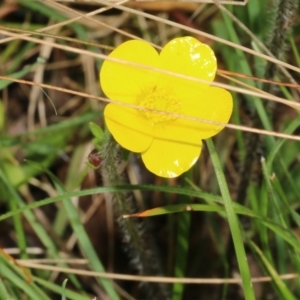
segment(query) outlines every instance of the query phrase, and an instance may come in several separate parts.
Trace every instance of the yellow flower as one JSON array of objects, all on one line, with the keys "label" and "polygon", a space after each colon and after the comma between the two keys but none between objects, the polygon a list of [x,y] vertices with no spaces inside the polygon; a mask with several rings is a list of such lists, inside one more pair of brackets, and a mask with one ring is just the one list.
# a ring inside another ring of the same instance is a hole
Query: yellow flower
[{"label": "yellow flower", "polygon": [[[226,90],[203,83],[149,69],[154,68],[183,75],[210,82],[214,80],[217,67],[215,55],[211,48],[192,37],[184,37],[171,40],[162,50],[159,54],[148,42],[137,40],[131,40],[119,45],[108,57],[146,66],[148,69],[128,64],[122,64],[115,61],[105,60],[100,72],[100,83],[104,93],[111,99],[125,104],[109,103],[104,110],[104,116],[108,129],[121,146],[133,152],[141,153],[142,159],[148,169],[159,176],[170,178],[178,176],[193,166],[199,157],[202,146],[202,140],[210,137],[221,131],[225,127],[207,122],[199,122],[199,119],[224,123],[228,122],[232,112],[232,98],[230,93]],[[184,116],[188,118],[179,117]]]}]

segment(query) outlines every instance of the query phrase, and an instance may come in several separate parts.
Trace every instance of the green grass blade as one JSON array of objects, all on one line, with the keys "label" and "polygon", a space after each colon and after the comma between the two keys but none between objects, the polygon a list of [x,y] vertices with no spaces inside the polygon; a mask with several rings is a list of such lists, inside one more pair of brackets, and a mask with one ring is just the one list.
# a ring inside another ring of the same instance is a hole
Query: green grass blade
[{"label": "green grass blade", "polygon": [[[16,211],[18,208],[18,193],[10,183],[8,179],[0,167],[0,187],[2,184],[2,194],[1,196],[7,199],[8,199],[8,205],[11,212]],[[27,244],[26,241],[23,225],[20,215],[14,215],[13,218],[14,227],[15,227],[16,236],[18,247],[20,250],[21,257],[24,259],[28,258],[26,251]]]},{"label": "green grass blade", "polygon": [[[24,67],[23,69],[14,73],[6,75],[9,77],[17,79],[23,78],[23,77],[34,69],[39,63],[37,62],[29,66]],[[0,90],[1,90],[5,88],[9,85],[13,83],[13,81],[1,80],[0,81]]]},{"label": "green grass blade", "polygon": [[[18,266],[10,262],[9,260],[8,262],[6,257],[0,254],[0,267],[1,275],[4,276],[9,283],[10,285],[11,283],[15,286],[12,287],[16,292],[21,291],[30,297],[30,299],[49,300],[51,300],[36,284],[28,282],[29,278],[25,277],[25,275],[22,269]],[[21,299],[23,298],[19,298],[17,299]]]},{"label": "green grass blade", "polygon": [[249,243],[252,249],[257,253],[261,260],[264,266],[267,270],[269,274],[272,278],[276,287],[280,293],[282,297],[281,299],[288,300],[296,300],[296,299],[292,293],[291,293],[286,285],[282,280],[279,275],[276,271],[273,266],[267,259],[264,254],[259,248],[256,244],[251,241]]},{"label": "green grass blade", "polygon": [[66,288],[64,289],[60,286],[43,279],[35,276],[33,278],[34,282],[38,283],[39,285],[48,290],[56,293],[60,295],[64,295],[62,294],[64,293],[68,300],[91,300],[92,298],[88,296],[84,295],[80,295],[79,293],[73,291]]},{"label": "green grass blade", "polygon": [[62,288],[62,300],[66,300],[65,294],[66,290],[66,286],[68,279],[66,279],[63,281]]},{"label": "green grass blade", "polygon": [[244,294],[246,300],[254,300],[255,298],[254,292],[251,280],[251,276],[247,260],[247,258],[243,242],[242,235],[237,217],[235,213],[234,209],[223,171],[217,154],[214,147],[212,140],[208,139],[206,143],[208,147],[219,185],[220,190],[223,198],[228,221],[236,253],[237,260],[242,280]]},{"label": "green grass blade", "polygon": [[[64,207],[66,213],[69,219],[74,232],[75,233],[82,251],[89,261],[90,265],[92,269],[98,272],[106,272],[96,253],[92,244],[84,228],[77,210],[73,204],[71,200],[66,198],[62,203]],[[111,281],[108,279],[102,278],[98,280],[100,281],[111,300],[115,300],[120,299],[114,288]],[[56,188],[59,193],[63,193],[65,192],[64,188],[57,178],[52,174],[48,171],[45,170],[52,180]]]},{"label": "green grass blade", "polygon": [[0,272],[0,299],[10,299],[12,298],[9,294],[7,289],[3,281],[2,276],[3,275],[1,271]]},{"label": "green grass blade", "polygon": [[[179,278],[185,276],[187,261],[187,257],[189,246],[189,240],[188,238],[190,230],[191,217],[190,213],[186,212],[182,212],[178,217],[177,227],[176,246],[175,267],[174,273],[175,277]],[[173,285],[172,296],[172,300],[178,300],[182,299],[183,294],[184,290],[184,285],[176,283]],[[190,201],[185,195],[181,201],[185,202]]]}]

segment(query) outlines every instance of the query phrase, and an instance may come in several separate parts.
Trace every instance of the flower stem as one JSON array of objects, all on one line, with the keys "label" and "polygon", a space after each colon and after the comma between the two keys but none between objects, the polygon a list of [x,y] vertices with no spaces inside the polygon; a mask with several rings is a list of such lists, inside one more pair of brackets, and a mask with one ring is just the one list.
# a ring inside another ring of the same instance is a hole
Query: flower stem
[{"label": "flower stem", "polygon": [[[293,24],[296,16],[298,5],[299,0],[275,0],[273,11],[275,12],[274,21],[269,29],[269,38],[268,47],[274,56],[279,59],[285,60],[285,55],[288,49],[290,44],[289,39],[291,31],[291,27]],[[268,62],[266,67],[265,76],[266,79],[274,79],[277,72],[277,67],[274,63]],[[267,89],[265,85],[264,90],[270,89],[274,85],[267,85]]]},{"label": "flower stem", "polygon": [[[114,203],[115,211],[124,243],[124,249],[129,256],[131,265],[141,273],[139,274],[157,276],[162,274],[160,260],[153,238],[147,225],[148,225],[149,220],[145,220],[130,218],[124,218],[121,216],[137,213],[138,211],[138,207],[134,198],[132,195],[121,192],[116,192],[112,195]],[[120,167],[122,160],[121,149],[107,130],[105,133],[105,139],[102,146],[101,156],[103,160],[101,171],[103,178],[104,184],[108,186],[123,185],[126,180]],[[159,283],[147,283],[143,285],[146,299],[168,299],[169,292],[167,286]]]},{"label": "flower stem", "polygon": [[234,210],[231,197],[228,188],[224,174],[221,165],[212,140],[208,139],[206,143],[208,147],[212,161],[216,174],[219,186],[224,202],[225,209],[232,237],[237,259],[238,264],[240,272],[242,278],[243,288],[246,300],[254,300],[255,298],[254,292],[252,284],[251,277],[246,254],[242,238],[242,234],[240,228],[239,222]]}]

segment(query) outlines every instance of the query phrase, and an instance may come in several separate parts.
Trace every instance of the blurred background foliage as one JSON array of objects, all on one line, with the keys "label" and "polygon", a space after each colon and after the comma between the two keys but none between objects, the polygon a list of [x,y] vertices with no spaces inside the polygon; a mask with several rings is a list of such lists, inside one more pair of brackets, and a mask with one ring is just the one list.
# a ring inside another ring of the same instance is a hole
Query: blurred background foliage
[{"label": "blurred background foliage", "polygon": [[[213,140],[221,165],[221,170],[216,170],[206,145],[194,168],[177,179],[157,178],[147,171],[137,155],[123,153],[115,162],[123,171],[122,186],[111,186],[100,169],[90,166],[99,162],[98,151],[89,154],[96,147],[92,140],[106,134],[96,127],[104,128],[102,113],[105,104],[94,97],[102,96],[98,75],[103,61],[93,54],[107,54],[122,42],[137,36],[161,47],[174,37],[191,35],[208,44],[215,50],[220,71],[217,80],[235,87],[240,86],[233,78],[258,90],[299,103],[299,86],[283,86],[270,81],[296,84],[299,80],[299,69],[290,70],[281,65],[243,51],[201,34],[202,31],[244,47],[299,67],[299,2],[294,0],[250,0],[242,5],[224,5],[189,2],[126,2],[120,7],[109,7],[105,1],[53,1],[3,0],[0,9],[0,283],[0,299],[217,299],[299,299],[299,258],[300,192],[299,141],[256,134],[227,128]],[[251,127],[299,136],[300,116],[296,108],[233,91],[235,105],[231,123]],[[120,192],[128,197],[133,213],[164,206],[157,216],[130,220],[128,224],[137,228],[139,249],[122,224],[122,211],[116,209],[113,203]],[[233,208],[238,217],[239,225],[233,228],[228,226],[228,218],[222,186],[228,187]],[[253,289],[241,282],[241,278],[246,278],[238,263],[244,249],[253,281]],[[243,240],[243,247],[234,247],[231,236],[239,233]],[[249,76],[245,78],[222,76],[222,70]],[[137,278],[129,274],[155,276],[156,283]],[[186,278],[185,282],[164,283],[166,277]],[[108,279],[103,273],[129,275],[125,278]],[[216,171],[226,176],[217,180]],[[205,279],[194,284],[192,278]],[[89,14],[100,9],[96,15]],[[142,11],[154,17],[149,18]]]}]

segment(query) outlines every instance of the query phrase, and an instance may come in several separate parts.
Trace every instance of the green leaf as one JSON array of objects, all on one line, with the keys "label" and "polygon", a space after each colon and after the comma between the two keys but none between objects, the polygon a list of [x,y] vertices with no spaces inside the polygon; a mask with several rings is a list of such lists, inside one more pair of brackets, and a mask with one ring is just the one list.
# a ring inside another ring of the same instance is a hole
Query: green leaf
[{"label": "green leaf", "polygon": [[92,133],[96,139],[102,141],[104,137],[104,133],[101,127],[97,125],[97,124],[93,122],[89,122],[89,127]]}]

